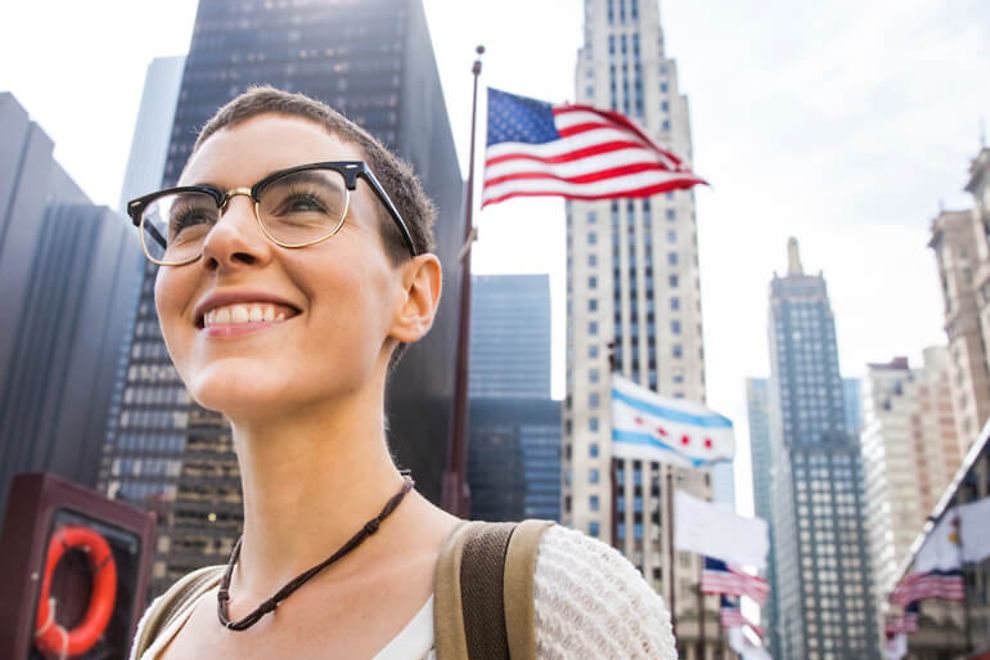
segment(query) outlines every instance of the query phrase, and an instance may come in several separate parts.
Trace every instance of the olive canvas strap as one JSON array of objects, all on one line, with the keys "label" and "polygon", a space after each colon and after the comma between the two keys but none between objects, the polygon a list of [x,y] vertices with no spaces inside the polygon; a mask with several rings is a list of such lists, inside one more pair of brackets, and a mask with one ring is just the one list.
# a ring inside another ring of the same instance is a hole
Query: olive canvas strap
[{"label": "olive canvas strap", "polygon": [[553,521],[528,520],[521,523],[499,523],[465,522],[449,534],[442,547],[437,565],[434,600],[435,642],[438,660],[530,660],[536,657],[535,612],[533,601],[533,577],[539,543],[543,533]]}]

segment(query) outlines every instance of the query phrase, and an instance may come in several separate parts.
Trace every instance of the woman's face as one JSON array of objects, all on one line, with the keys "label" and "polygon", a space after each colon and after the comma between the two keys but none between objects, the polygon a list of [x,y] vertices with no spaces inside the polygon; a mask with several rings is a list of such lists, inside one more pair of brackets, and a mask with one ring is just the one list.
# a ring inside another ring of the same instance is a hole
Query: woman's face
[{"label": "woman's face", "polygon": [[[253,200],[243,194],[231,198],[221,219],[206,238],[203,257],[189,265],[159,268],[156,284],[156,304],[166,345],[179,373],[195,400],[205,407],[222,411],[232,418],[273,414],[352,393],[362,388],[387,361],[386,344],[403,298],[402,268],[391,265],[379,235],[378,202],[365,182],[359,180],[343,228],[328,240],[304,248],[287,249],[276,246],[263,235],[254,214]],[[327,133],[321,126],[300,118],[264,115],[214,133],[191,159],[178,185],[209,184],[224,190],[250,186],[274,171],[310,162],[364,159],[360,149]]]}]

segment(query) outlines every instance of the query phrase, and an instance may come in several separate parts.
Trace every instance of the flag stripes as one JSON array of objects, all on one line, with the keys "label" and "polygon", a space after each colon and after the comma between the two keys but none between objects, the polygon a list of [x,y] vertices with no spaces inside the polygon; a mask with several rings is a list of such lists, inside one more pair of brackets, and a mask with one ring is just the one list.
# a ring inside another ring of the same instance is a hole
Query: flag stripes
[{"label": "flag stripes", "polygon": [[641,129],[621,114],[584,105],[554,105],[489,88],[488,93],[488,133],[482,201],[483,206],[522,196],[561,196],[571,199],[593,200],[620,197],[644,197],[704,183],[676,155],[661,147]]},{"label": "flag stripes", "polygon": [[929,572],[917,572],[907,575],[899,582],[890,595],[889,599],[892,604],[903,607],[920,600],[935,598],[951,601],[963,601],[965,597],[965,588],[961,573],[957,571],[933,571]]}]

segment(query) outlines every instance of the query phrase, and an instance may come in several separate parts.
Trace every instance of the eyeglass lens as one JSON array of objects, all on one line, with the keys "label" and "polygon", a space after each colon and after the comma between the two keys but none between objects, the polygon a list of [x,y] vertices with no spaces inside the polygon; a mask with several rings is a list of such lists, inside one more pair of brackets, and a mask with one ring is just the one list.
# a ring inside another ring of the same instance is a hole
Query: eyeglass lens
[{"label": "eyeglass lens", "polygon": [[[270,237],[283,246],[291,247],[309,244],[336,233],[342,224],[347,211],[348,193],[343,176],[334,170],[314,169],[288,174],[267,183],[259,193],[258,219]],[[151,259],[159,262],[176,263],[192,260],[200,255],[207,235],[220,218],[221,212],[212,196],[204,192],[180,192],[159,197],[145,208],[142,217],[142,239]]]}]

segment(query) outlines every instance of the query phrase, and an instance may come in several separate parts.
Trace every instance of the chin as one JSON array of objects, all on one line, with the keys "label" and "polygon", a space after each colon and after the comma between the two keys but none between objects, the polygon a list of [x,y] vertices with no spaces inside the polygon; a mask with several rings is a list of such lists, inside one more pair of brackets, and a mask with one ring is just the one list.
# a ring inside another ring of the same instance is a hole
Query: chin
[{"label": "chin", "polygon": [[280,373],[275,369],[262,365],[258,368],[233,368],[228,364],[222,367],[218,365],[199,371],[191,379],[185,379],[191,396],[199,405],[207,409],[220,412],[232,419],[276,409],[291,404],[293,391],[293,379]]}]

